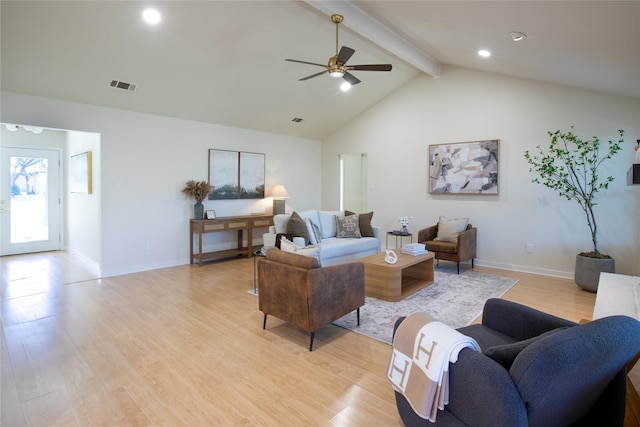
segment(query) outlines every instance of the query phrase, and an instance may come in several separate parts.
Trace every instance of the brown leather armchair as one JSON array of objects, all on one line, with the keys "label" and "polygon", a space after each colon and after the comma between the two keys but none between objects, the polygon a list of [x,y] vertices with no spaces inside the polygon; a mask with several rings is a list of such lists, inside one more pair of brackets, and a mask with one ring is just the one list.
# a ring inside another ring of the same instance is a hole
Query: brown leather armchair
[{"label": "brown leather armchair", "polygon": [[315,332],[335,320],[355,310],[357,311],[357,321],[359,325],[360,307],[365,303],[364,264],[357,262],[324,267],[320,267],[316,258],[283,251],[276,249],[269,249],[266,254],[266,258],[259,259],[257,265],[259,308],[264,314],[263,329],[266,329],[267,314],[283,320],[310,333],[309,352],[312,348]]},{"label": "brown leather armchair", "polygon": [[458,238],[456,243],[452,242],[433,240],[437,237],[438,231],[438,224],[435,225],[425,228],[418,232],[418,243],[424,243],[427,250],[433,252],[436,260],[444,259],[442,260],[452,261],[457,263],[457,269],[458,275],[460,270],[460,262],[470,259],[472,269],[476,255],[477,229],[470,224],[467,225],[466,230],[459,233]]}]

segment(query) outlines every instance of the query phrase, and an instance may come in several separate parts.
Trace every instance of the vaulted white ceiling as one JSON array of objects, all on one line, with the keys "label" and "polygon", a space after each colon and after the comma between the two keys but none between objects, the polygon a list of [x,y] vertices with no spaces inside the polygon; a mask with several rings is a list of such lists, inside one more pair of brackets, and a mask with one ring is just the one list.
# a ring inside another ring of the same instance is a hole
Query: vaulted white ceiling
[{"label": "vaulted white ceiling", "polygon": [[[458,66],[640,98],[640,1],[401,1],[303,2],[289,1],[1,1],[1,90],[316,139],[324,138],[415,77],[424,73],[403,52],[379,39],[385,35],[395,36],[435,63]],[[322,70],[317,67],[283,61],[290,58],[325,64],[335,52],[335,27],[327,16],[333,11],[344,12],[344,23],[340,27],[340,44],[356,49],[348,64],[392,63],[392,72],[352,72],[363,82],[347,92],[340,92],[338,80],[325,75],[301,83],[298,79]],[[159,9],[164,20],[152,28],[141,21],[142,8],[151,5]],[[135,92],[113,89],[108,84],[115,79],[138,85]],[[515,44],[508,33],[519,30],[529,37]],[[487,60],[476,55],[480,47],[493,51]],[[377,25],[373,30],[362,27],[363,17]],[[305,120],[299,124],[291,120],[297,117]]]}]

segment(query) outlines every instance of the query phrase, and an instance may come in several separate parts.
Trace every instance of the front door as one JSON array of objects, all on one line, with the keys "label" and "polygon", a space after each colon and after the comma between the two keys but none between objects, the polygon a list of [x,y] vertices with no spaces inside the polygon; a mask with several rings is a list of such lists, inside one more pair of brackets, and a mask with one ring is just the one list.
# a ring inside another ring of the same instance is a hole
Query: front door
[{"label": "front door", "polygon": [[60,156],[58,150],[0,147],[0,255],[8,255],[55,250],[59,250],[61,246],[60,223],[61,202],[60,197]]}]

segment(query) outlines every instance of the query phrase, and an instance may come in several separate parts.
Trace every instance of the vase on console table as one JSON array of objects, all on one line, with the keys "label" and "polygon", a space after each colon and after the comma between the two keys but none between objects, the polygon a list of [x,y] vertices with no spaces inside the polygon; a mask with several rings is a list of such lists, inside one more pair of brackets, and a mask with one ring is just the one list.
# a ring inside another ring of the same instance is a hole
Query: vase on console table
[{"label": "vase on console table", "polygon": [[196,220],[202,220],[204,217],[204,206],[202,202],[197,202],[194,206],[194,215]]},{"label": "vase on console table", "polygon": [[196,220],[200,220],[204,219],[204,206],[202,201],[211,196],[211,193],[214,187],[210,185],[207,181],[201,181],[189,180],[186,185],[181,192],[196,200],[197,203],[194,206],[194,217]]}]

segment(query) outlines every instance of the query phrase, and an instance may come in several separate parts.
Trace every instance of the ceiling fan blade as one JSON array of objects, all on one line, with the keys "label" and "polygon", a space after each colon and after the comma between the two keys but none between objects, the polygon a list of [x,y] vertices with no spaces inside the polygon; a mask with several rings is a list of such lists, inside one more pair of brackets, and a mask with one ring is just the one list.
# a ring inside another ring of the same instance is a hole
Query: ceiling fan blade
[{"label": "ceiling fan blade", "polygon": [[315,77],[325,74],[329,72],[330,71],[326,70],[324,71],[299,79],[299,81],[303,81],[308,80]]},{"label": "ceiling fan blade", "polygon": [[391,71],[392,69],[392,65],[390,64],[371,64],[367,65],[358,65],[348,66],[347,68],[348,70],[365,71]]},{"label": "ceiling fan blade", "polygon": [[360,80],[351,74],[347,72],[345,72],[343,76],[343,79],[348,82],[351,86],[355,85],[361,82]]},{"label": "ceiling fan blade", "polygon": [[304,61],[292,59],[285,59],[285,61],[299,63],[311,65],[314,65],[322,67],[327,68],[327,65],[325,64],[321,64]]},{"label": "ceiling fan blade", "polygon": [[345,46],[342,46],[338,55],[337,59],[337,63],[346,64],[346,63],[351,57],[355,52],[355,50]]}]

